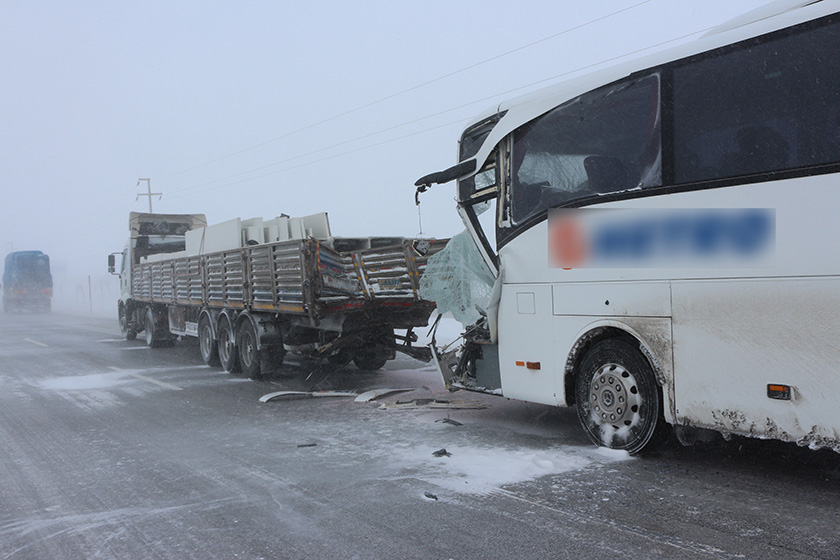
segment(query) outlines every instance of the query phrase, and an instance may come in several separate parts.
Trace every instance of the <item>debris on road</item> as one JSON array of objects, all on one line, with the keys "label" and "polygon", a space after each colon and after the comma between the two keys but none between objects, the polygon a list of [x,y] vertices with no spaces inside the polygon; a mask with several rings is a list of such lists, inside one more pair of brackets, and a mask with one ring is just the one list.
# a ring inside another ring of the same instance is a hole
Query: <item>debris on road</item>
[{"label": "debris on road", "polygon": [[355,398],[355,402],[369,402],[380,397],[397,393],[413,391],[416,388],[382,388],[378,389],[373,389],[360,394]]},{"label": "debris on road", "polygon": [[262,396],[259,400],[261,402],[267,402],[275,399],[286,398],[290,399],[295,398],[322,397],[354,397],[358,395],[355,391],[333,390],[331,391],[279,391],[270,393]]},{"label": "debris on road", "polygon": [[453,455],[444,448],[442,448],[438,450],[433,452],[432,455],[436,457],[450,457]]},{"label": "debris on road", "polygon": [[391,403],[384,403],[380,405],[380,409],[406,409],[406,410],[423,408],[442,409],[484,409],[489,407],[489,405],[480,401],[460,400],[455,401],[432,399],[434,398],[424,398],[420,399],[415,399],[408,401],[398,401]]}]

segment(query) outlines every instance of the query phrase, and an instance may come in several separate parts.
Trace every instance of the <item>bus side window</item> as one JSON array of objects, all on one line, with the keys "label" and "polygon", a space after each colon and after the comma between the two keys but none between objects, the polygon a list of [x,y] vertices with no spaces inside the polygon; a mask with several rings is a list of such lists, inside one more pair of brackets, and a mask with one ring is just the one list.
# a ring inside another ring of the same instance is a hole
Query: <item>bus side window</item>
[{"label": "bus side window", "polygon": [[797,169],[840,162],[837,110],[840,105],[840,59],[835,53],[840,52],[840,23],[833,23],[795,34],[785,34],[759,44],[752,42],[676,66],[673,71],[674,141],[674,179],[677,184],[712,180]]}]

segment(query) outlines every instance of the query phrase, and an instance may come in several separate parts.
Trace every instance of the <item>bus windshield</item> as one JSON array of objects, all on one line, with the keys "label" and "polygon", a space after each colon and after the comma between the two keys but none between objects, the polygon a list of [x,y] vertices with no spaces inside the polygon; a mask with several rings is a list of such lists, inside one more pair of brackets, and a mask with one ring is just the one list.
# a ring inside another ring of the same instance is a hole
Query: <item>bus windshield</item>
[{"label": "bus windshield", "polygon": [[632,81],[604,87],[570,101],[522,127],[514,133],[512,154],[513,162],[510,216],[515,225],[552,207],[564,204],[574,199],[661,184],[659,89],[659,75],[651,75]]}]

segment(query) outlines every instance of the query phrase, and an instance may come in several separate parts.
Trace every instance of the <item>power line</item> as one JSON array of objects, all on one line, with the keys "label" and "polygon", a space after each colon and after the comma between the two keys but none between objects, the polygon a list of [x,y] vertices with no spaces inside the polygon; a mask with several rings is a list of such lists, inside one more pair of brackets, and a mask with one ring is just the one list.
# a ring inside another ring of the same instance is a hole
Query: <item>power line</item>
[{"label": "power line", "polygon": [[[246,171],[218,179],[179,189],[174,190],[184,196],[186,191],[210,185],[280,165],[345,145],[386,132],[480,103],[501,97],[576,73],[660,47],[713,29],[717,26],[711,26],[687,34],[629,52],[599,61],[595,63],[554,75],[528,84],[507,90],[444,110],[345,141]],[[203,192],[250,181],[321,162],[382,145],[455,124],[464,120],[460,119],[451,122],[358,148],[268,173],[194,192]],[[178,198],[179,194],[173,197]]]},{"label": "power line", "polygon": [[413,86],[319,121],[294,130],[273,138],[206,162],[174,173],[163,178],[168,179],[187,172],[195,170],[263,146],[327,123],[421,88],[512,54],[599,22],[648,3],[653,0],[643,0],[643,1],[586,22],[503,53],[467,66]]},{"label": "power line", "polygon": [[[393,138],[369,145],[357,148],[315,160],[284,168],[279,170],[248,178],[207,188],[196,192],[206,192],[266,177],[329,160],[386,144],[449,126],[462,122],[462,118],[450,122],[407,134],[399,137]],[[168,198],[179,198],[196,193],[194,192],[170,196]],[[205,184],[196,186],[204,186],[211,183]],[[264,167],[257,170],[266,168]]]}]

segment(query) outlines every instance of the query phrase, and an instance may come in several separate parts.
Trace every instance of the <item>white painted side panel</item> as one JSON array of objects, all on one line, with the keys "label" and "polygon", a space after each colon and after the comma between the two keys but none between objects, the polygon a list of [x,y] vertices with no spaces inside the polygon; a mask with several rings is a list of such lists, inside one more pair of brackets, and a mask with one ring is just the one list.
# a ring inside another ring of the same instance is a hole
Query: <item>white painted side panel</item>
[{"label": "white painted side panel", "polygon": [[[549,285],[536,285],[512,286],[508,285],[503,288],[500,306],[500,316],[505,318],[499,325],[499,357],[502,389],[504,396],[544,404],[556,404],[555,387],[558,367],[555,361],[556,354],[553,342],[553,322],[551,289]],[[539,363],[541,368],[537,370],[515,365],[517,361],[524,362]],[[533,314],[529,306],[533,300]],[[526,307],[519,307],[524,302]]]},{"label": "white painted side panel", "polygon": [[[825,438],[840,440],[840,408],[836,405],[840,394],[840,320],[840,278],[784,279],[674,282],[674,322],[677,414],[678,419],[724,431],[812,442]],[[787,384],[794,388],[792,401],[771,400],[767,396],[767,384]]]},{"label": "white painted side panel", "polygon": [[552,286],[553,300],[553,311],[555,315],[634,316],[669,317],[671,313],[670,304],[671,296],[669,282],[600,282],[598,283],[572,284],[556,284]]},{"label": "white painted side panel", "polygon": [[[605,204],[599,207],[632,208],[767,208],[776,211],[775,260],[773,266],[707,269],[575,269],[548,268],[548,229],[545,221],[514,239],[499,252],[506,273],[500,313],[500,355],[507,361],[526,352],[542,359],[541,346],[555,347],[553,392],[562,403],[562,371],[566,355],[582,329],[596,321],[614,321],[627,325],[636,319],[673,318],[673,393],[678,421],[733,432],[840,447],[840,408],[834,404],[840,397],[840,285],[840,182],[837,176],[822,176],[707,190]],[[538,382],[502,363],[504,395],[542,402],[552,382],[544,378]],[[544,286],[553,301],[544,304],[542,294],[536,297],[536,315],[521,315],[517,306],[517,293],[535,291]],[[794,389],[793,401],[773,401],[766,396],[768,382],[791,385]],[[547,331],[542,305],[548,305],[553,317],[551,331]]]}]

